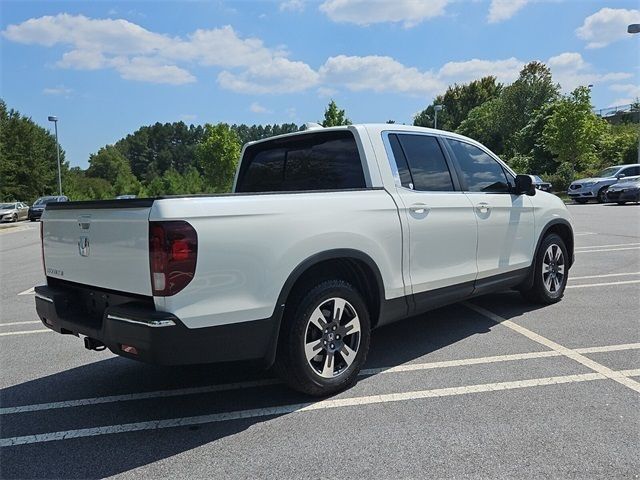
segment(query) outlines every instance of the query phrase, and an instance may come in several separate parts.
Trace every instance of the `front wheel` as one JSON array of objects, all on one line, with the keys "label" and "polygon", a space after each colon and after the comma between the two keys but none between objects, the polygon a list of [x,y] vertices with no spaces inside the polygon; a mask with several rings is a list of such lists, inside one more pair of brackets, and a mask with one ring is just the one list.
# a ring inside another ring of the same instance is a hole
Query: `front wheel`
[{"label": "front wheel", "polygon": [[564,293],[566,286],[568,275],[568,259],[567,250],[564,242],[560,236],[556,234],[550,234],[544,238],[537,253],[533,267],[534,269],[534,280],[532,286],[528,289],[520,291],[524,298],[535,303],[546,304],[551,304],[560,301]]},{"label": "front wheel", "polygon": [[317,396],[329,395],[344,389],[353,384],[366,359],[370,338],[370,321],[367,307],[360,293],[350,284],[342,280],[327,280],[314,286],[297,300],[286,313],[280,334],[275,369],[281,378],[292,388],[307,394]]},{"label": "front wheel", "polygon": [[606,197],[606,193],[607,187],[603,187],[598,191],[597,198],[598,203],[604,203],[607,201]]}]

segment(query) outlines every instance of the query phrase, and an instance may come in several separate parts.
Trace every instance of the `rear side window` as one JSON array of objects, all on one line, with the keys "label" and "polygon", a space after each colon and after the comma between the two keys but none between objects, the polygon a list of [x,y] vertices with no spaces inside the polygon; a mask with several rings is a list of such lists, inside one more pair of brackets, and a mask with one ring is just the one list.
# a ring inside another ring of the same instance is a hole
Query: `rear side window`
[{"label": "rear side window", "polygon": [[506,175],[501,165],[494,159],[476,146],[463,142],[451,139],[447,140],[454,153],[466,184],[466,190],[472,192],[506,193],[510,192],[510,185]]},{"label": "rear side window", "polygon": [[[450,191],[454,190],[452,179],[444,156],[437,139],[433,136],[405,134],[398,134],[397,137],[407,162],[413,182],[413,189],[420,191]],[[400,162],[397,161],[398,157],[394,151],[400,174]]]},{"label": "rear side window", "polygon": [[236,187],[236,192],[268,192],[291,191],[327,190],[365,188],[366,184],[361,160],[353,133],[347,131],[312,133],[269,141],[250,146],[245,151]]},{"label": "rear side window", "polygon": [[640,167],[628,167],[619,173],[623,174],[628,177],[632,176],[636,176],[640,175]]}]

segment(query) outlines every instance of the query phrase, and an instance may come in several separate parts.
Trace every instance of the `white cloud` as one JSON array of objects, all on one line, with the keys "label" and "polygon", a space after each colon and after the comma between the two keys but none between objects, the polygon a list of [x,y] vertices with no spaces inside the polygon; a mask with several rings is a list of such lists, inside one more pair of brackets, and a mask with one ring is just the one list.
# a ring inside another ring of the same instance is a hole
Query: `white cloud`
[{"label": "white cloud", "polygon": [[636,84],[614,84],[609,87],[610,91],[619,92],[627,96],[615,99],[613,103],[610,106],[626,105],[637,101],[640,97],[640,85]]},{"label": "white cloud", "polygon": [[342,86],[354,91],[368,90],[378,92],[396,92],[414,94],[424,94],[433,92],[443,86],[431,72],[420,72],[417,68],[405,66],[393,58],[386,56],[351,56],[339,55],[328,59],[319,71],[323,83],[333,86]]},{"label": "white cloud", "polygon": [[272,113],[270,110],[260,104],[256,102],[254,102],[250,105],[249,109],[251,112],[259,114],[268,113]]},{"label": "white cloud", "polygon": [[179,117],[181,121],[185,122],[186,123],[194,121],[197,117],[197,115],[195,114],[181,114]]},{"label": "white cloud", "polygon": [[576,29],[576,33],[579,38],[588,42],[586,47],[591,49],[604,47],[614,42],[631,36],[627,31],[627,25],[634,23],[640,23],[640,10],[602,8],[602,9],[586,18],[582,26]]},{"label": "white cloud", "polygon": [[427,19],[443,15],[446,7],[450,0],[342,0],[326,0],[319,7],[320,11],[326,14],[332,21],[352,23],[363,26],[379,23],[402,23],[405,28],[410,28]]},{"label": "white cloud", "polygon": [[632,74],[624,72],[616,72],[600,73],[593,71],[593,67],[583,59],[582,55],[576,52],[566,52],[550,58],[547,62],[552,71],[553,77],[556,82],[559,82],[565,92],[569,92],[579,86],[595,85],[622,80],[632,77]]},{"label": "white cloud", "polygon": [[492,0],[491,2],[487,19],[489,23],[497,23],[511,18],[531,0]]},{"label": "white cloud", "polygon": [[94,19],[79,15],[60,14],[30,19],[15,25],[9,25],[1,34],[10,41],[49,47],[61,45],[69,48],[57,63],[58,67],[84,70],[115,69],[123,79],[146,82],[176,85],[195,82],[197,78],[187,69],[194,64],[209,67],[219,67],[235,71],[225,70],[219,74],[220,84],[224,87],[247,93],[283,93],[302,90],[316,84],[317,74],[306,64],[287,59],[288,53],[282,48],[269,48],[258,38],[241,38],[231,25],[207,30],[199,29],[183,37],[175,37],[150,31],[125,19]]},{"label": "white cloud", "polygon": [[455,62],[449,62],[440,68],[438,73],[438,77],[448,84],[452,82],[459,83],[468,82],[486,76],[492,75],[497,77],[498,81],[505,83],[510,83],[516,80],[525,62],[512,57],[504,60],[492,60],[472,59],[467,61]]},{"label": "white cloud", "polygon": [[302,12],[305,7],[304,0],[285,0],[280,3],[279,8],[280,11],[287,11]]},{"label": "white cloud", "polygon": [[63,96],[68,98],[73,91],[73,90],[62,85],[57,85],[59,86],[44,88],[41,92],[46,95],[59,96]]},{"label": "white cloud", "polygon": [[238,73],[225,70],[218,75],[218,82],[223,88],[240,93],[253,94],[280,93],[289,93],[303,91],[316,85],[319,80],[319,74],[304,62],[291,61],[285,58],[276,57],[270,61],[253,65]]}]

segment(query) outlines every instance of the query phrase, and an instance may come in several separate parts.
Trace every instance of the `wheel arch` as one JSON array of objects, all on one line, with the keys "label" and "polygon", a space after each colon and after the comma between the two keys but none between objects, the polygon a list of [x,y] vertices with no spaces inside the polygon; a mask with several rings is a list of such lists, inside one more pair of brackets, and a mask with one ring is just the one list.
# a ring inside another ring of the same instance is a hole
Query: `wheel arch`
[{"label": "wheel arch", "polygon": [[266,366],[271,366],[275,359],[281,324],[288,306],[304,289],[309,283],[326,279],[335,278],[347,281],[355,287],[363,297],[369,309],[371,328],[377,326],[385,298],[383,278],[375,261],[367,254],[359,250],[351,249],[333,249],[314,254],[301,262],[295,267],[285,282],[278,297],[274,317],[274,323],[270,349],[267,353],[265,360]]}]

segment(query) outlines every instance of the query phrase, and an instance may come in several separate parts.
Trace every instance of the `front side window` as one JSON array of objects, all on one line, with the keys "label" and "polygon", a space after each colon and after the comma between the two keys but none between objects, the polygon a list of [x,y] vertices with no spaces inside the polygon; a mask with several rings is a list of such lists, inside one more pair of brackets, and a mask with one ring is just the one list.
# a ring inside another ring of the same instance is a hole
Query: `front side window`
[{"label": "front side window", "polygon": [[243,158],[235,192],[272,192],[322,190],[365,188],[366,184],[361,159],[354,136],[350,131],[335,131],[311,133],[263,142],[247,147]]},{"label": "front side window", "polygon": [[627,177],[640,175],[640,167],[629,167],[619,172]]},{"label": "front side window", "polygon": [[509,180],[502,167],[497,161],[476,146],[456,140],[451,139],[447,139],[455,155],[466,184],[466,190],[472,192],[503,193],[507,193],[511,191]]}]

